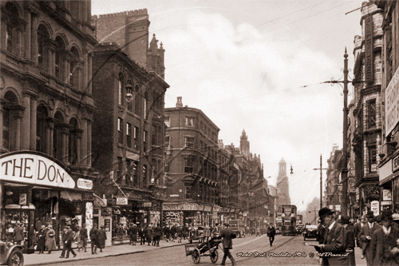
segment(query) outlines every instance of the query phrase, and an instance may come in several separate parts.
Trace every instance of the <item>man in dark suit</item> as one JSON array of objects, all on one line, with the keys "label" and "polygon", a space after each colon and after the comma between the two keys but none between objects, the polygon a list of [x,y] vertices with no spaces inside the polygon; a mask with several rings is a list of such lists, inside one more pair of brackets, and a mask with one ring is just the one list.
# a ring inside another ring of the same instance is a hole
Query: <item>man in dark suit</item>
[{"label": "man in dark suit", "polygon": [[357,219],[357,221],[354,226],[354,234],[356,242],[356,246],[361,248],[361,242],[359,238],[361,229],[362,228],[364,224],[363,221],[364,221],[362,217],[359,215]]},{"label": "man in dark suit", "polygon": [[[334,216],[334,212],[327,208],[326,207],[319,210],[319,215],[322,223],[327,229],[324,239],[324,243],[314,247],[319,252],[322,259],[322,265],[349,265],[348,257],[346,251],[346,246],[345,231],[344,227],[335,221]],[[337,256],[329,256],[332,254]]]},{"label": "man in dark suit", "polygon": [[375,231],[381,227],[380,225],[374,222],[374,217],[373,213],[368,213],[366,217],[366,221],[365,225],[361,229],[359,237],[362,242],[362,246],[363,254],[366,258],[367,264],[369,266],[373,265],[372,260],[372,251],[370,248],[370,243],[372,240],[372,236]]},{"label": "man in dark suit", "polygon": [[272,222],[271,224],[270,222],[269,227],[267,230],[267,235],[269,238],[270,246],[272,246],[272,244],[273,244],[276,232],[275,227],[274,229]]},{"label": "man in dark suit", "polygon": [[224,224],[225,228],[221,231],[220,236],[217,238],[223,238],[223,246],[224,254],[221,265],[225,265],[226,258],[227,258],[228,256],[232,263],[232,265],[235,265],[235,261],[233,257],[230,252],[230,249],[232,249],[232,239],[236,237],[236,236],[230,228],[228,223]]}]

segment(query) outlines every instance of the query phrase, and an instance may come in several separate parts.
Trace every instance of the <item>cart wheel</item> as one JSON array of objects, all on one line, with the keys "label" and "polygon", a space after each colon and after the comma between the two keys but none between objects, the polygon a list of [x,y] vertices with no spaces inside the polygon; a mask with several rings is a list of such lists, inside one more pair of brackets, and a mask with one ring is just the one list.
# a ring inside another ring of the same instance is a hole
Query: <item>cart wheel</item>
[{"label": "cart wheel", "polygon": [[192,253],[192,259],[195,264],[199,264],[200,262],[200,255],[198,250],[194,250]]},{"label": "cart wheel", "polygon": [[210,258],[212,263],[216,263],[218,259],[218,252],[215,248],[214,252],[211,253]]}]

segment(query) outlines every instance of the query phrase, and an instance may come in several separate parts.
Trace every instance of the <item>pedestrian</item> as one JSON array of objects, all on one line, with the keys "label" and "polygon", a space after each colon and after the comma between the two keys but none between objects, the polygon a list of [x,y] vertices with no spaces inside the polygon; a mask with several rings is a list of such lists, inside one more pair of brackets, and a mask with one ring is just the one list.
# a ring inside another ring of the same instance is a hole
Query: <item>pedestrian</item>
[{"label": "pedestrian", "polygon": [[214,227],[212,229],[211,233],[212,237],[218,237],[219,235],[219,225],[217,222]]},{"label": "pedestrian", "polygon": [[55,235],[56,235],[55,230],[53,229],[51,224],[50,223],[47,227],[47,229],[45,241],[45,246],[47,247],[48,253],[50,255],[53,250],[57,250]]},{"label": "pedestrian", "polygon": [[140,241],[140,245],[145,245],[146,239],[146,231],[144,227],[142,225],[139,231]]},{"label": "pedestrian", "polygon": [[317,235],[316,237],[319,244],[323,244],[325,239],[325,235],[327,231],[327,229],[325,225],[321,223],[320,223],[317,228]]},{"label": "pedestrian", "polygon": [[24,240],[24,235],[23,237],[24,230],[22,226],[21,228],[21,224],[20,221],[17,221],[16,226],[14,229],[14,240],[17,245],[21,245],[23,240]]},{"label": "pedestrian", "polygon": [[183,238],[184,240],[188,237],[189,233],[188,225],[189,224],[185,223],[182,229]]},{"label": "pedestrian", "polygon": [[130,244],[132,245],[136,245],[137,239],[137,235],[138,231],[137,226],[136,224],[131,224],[128,230],[128,232],[130,239]]},{"label": "pedestrian", "polygon": [[268,228],[267,231],[267,235],[269,238],[270,246],[272,246],[272,244],[273,244],[276,232],[276,231],[272,223],[270,223]]},{"label": "pedestrian", "polygon": [[90,233],[91,246],[91,250],[92,254],[98,254],[96,253],[97,249],[97,239],[98,235],[97,224],[94,224],[92,228],[91,229],[89,235]]},{"label": "pedestrian", "polygon": [[183,235],[182,227],[179,225],[177,227],[177,231],[178,243],[181,243]]},{"label": "pedestrian", "polygon": [[149,224],[146,229],[145,234],[149,247],[151,245],[153,232],[151,224]]},{"label": "pedestrian", "polygon": [[356,265],[355,254],[355,238],[353,228],[352,230],[349,216],[345,215],[341,216],[341,223],[345,230],[346,247],[346,251],[348,254],[349,266],[354,266]]},{"label": "pedestrian", "polygon": [[38,242],[37,249],[39,252],[39,254],[43,253],[45,249],[46,232],[46,228],[45,225],[41,225],[41,228],[38,233]]},{"label": "pedestrian", "polygon": [[177,229],[175,224],[174,223],[170,229],[171,240],[170,238],[170,240],[174,242],[176,238]]},{"label": "pedestrian", "polygon": [[359,238],[361,229],[363,227],[364,223],[364,219],[359,215],[357,218],[357,222],[354,225],[354,232],[356,244],[357,247],[361,248],[361,242]]},{"label": "pedestrian", "polygon": [[74,240],[74,232],[69,226],[65,226],[64,231],[62,235],[62,239],[64,247],[62,252],[60,258],[64,258],[65,252],[66,250],[66,254],[65,258],[68,259],[69,257],[69,253],[72,253],[74,258],[77,256],[75,252],[73,251],[72,247],[72,243]]},{"label": "pedestrian", "polygon": [[67,250],[66,241],[67,243],[68,233],[68,226],[65,226],[63,229],[61,236],[61,238],[60,243],[61,241],[63,245],[63,249],[60,257],[58,258],[64,258]]},{"label": "pedestrian", "polygon": [[170,241],[169,240],[170,234],[170,230],[167,224],[166,224],[163,229],[164,235],[166,242]]},{"label": "pedestrian", "polygon": [[374,217],[373,213],[368,213],[366,216],[366,220],[365,224],[362,228],[360,234],[360,238],[362,242],[362,251],[363,259],[365,256],[367,263],[367,265],[370,266],[373,264],[372,261],[372,254],[370,248],[370,243],[372,239],[372,236],[375,231],[381,227],[380,225],[374,222]]},{"label": "pedestrian", "polygon": [[325,236],[324,243],[314,247],[319,254],[335,254],[335,256],[321,256],[322,261],[321,265],[348,265],[348,257],[346,254],[345,230],[343,226],[335,221],[334,216],[335,211],[333,211],[325,207],[319,210],[319,215],[322,224],[326,227],[327,231]]},{"label": "pedestrian", "polygon": [[260,236],[260,229],[258,226],[256,229],[256,236]]},{"label": "pedestrian", "polygon": [[106,248],[105,247],[105,240],[107,239],[105,230],[103,229],[105,228],[103,224],[98,231],[97,234],[97,242],[99,249],[100,247],[100,252],[102,252],[102,249]]},{"label": "pedestrian", "polygon": [[155,235],[153,236],[155,243],[156,246],[159,247],[159,242],[162,234],[162,230],[159,224],[157,224],[157,226],[153,229],[153,233]]},{"label": "pedestrian", "polygon": [[83,250],[81,239],[80,232],[81,228],[78,224],[75,228],[76,230],[75,235],[75,239],[77,243],[77,251],[79,251],[79,253],[82,249]]},{"label": "pedestrian", "polygon": [[370,245],[372,264],[376,266],[381,265],[399,265],[399,250],[398,245],[399,231],[397,227],[392,225],[392,213],[388,210],[383,210],[381,217],[382,226],[373,233],[372,238]]},{"label": "pedestrian", "polygon": [[226,258],[227,258],[228,256],[232,263],[232,265],[235,265],[235,261],[233,257],[230,252],[230,249],[232,249],[232,239],[236,238],[236,236],[233,232],[229,227],[229,224],[225,223],[224,225],[225,227],[221,232],[219,238],[218,236],[219,239],[223,238],[223,246],[224,254],[221,265],[225,265]]},{"label": "pedestrian", "polygon": [[86,227],[86,223],[83,223],[82,228],[80,230],[80,238],[82,249],[83,250],[85,251],[83,252],[87,252],[87,248],[88,232]]}]

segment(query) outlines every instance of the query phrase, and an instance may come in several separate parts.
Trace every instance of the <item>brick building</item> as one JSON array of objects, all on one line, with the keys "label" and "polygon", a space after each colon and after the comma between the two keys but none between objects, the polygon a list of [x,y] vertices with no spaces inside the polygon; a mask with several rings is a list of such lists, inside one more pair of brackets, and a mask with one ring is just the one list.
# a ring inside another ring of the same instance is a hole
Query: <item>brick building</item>
[{"label": "brick building", "polygon": [[220,184],[217,178],[218,161],[218,137],[219,129],[201,110],[187,106],[183,107],[182,98],[178,97],[176,107],[170,108],[165,108],[165,124],[167,125],[165,141],[166,166],[165,164],[166,186],[167,186],[166,195],[167,199],[163,205],[164,213],[164,218],[167,223],[193,223],[199,225],[211,224],[218,221]]},{"label": "brick building", "polygon": [[[93,137],[93,151],[96,156],[94,167],[99,170],[102,178],[100,183],[96,183],[96,191],[107,198],[107,209],[113,214],[111,223],[113,244],[117,244],[128,240],[127,233],[120,234],[119,225],[125,226],[134,223],[143,226],[150,224],[162,224],[162,204],[164,192],[164,154],[163,149],[165,132],[164,119],[164,95],[169,86],[164,79],[163,68],[159,68],[159,64],[164,66],[163,57],[164,50],[158,47],[155,35],[147,47],[142,44],[148,45],[148,34],[143,35],[138,41],[140,45],[140,50],[130,49],[135,42],[125,43],[130,40],[130,25],[121,30],[125,34],[121,34],[114,27],[118,27],[137,14],[148,14],[146,11],[138,10],[112,14],[94,16],[92,24],[96,26],[96,34],[98,39],[103,42],[95,49],[93,61],[93,83],[94,89],[93,93],[96,103],[100,108],[95,109],[93,127],[96,133]],[[143,31],[148,33],[149,20],[147,15],[145,21],[141,20],[139,25],[145,27]],[[162,57],[157,55],[162,50]],[[101,34],[109,37],[104,39]]]},{"label": "brick building", "polygon": [[0,177],[0,202],[1,222],[0,239],[5,240],[6,227],[20,221],[27,232],[25,244],[26,250],[31,251],[34,244],[33,240],[34,232],[42,224],[52,224],[56,231],[57,244],[59,232],[66,223],[75,226],[85,222],[90,230],[92,223],[94,197],[90,192],[96,175],[92,169],[91,144],[93,111],[95,107],[92,94],[92,86],[90,82],[92,75],[92,51],[97,42],[94,37],[94,28],[90,25],[91,11],[91,1],[28,1],[1,1],[1,28],[0,63],[1,67],[0,86],[0,123],[3,127],[0,131],[1,168]]},{"label": "brick building", "polygon": [[354,71],[354,104],[353,115],[355,118],[355,127],[349,147],[354,146],[355,173],[356,177],[355,188],[358,189],[359,200],[358,204],[360,208],[359,213],[362,214],[370,210],[371,202],[380,200],[379,178],[379,170],[377,166],[380,162],[380,158],[378,154],[381,148],[382,129],[381,110],[382,99],[381,93],[382,71],[382,56],[383,34],[382,24],[383,20],[382,10],[374,4],[370,2],[363,2],[361,10],[362,15],[360,19],[363,36],[355,36],[354,42],[355,46],[354,51],[355,62]]}]

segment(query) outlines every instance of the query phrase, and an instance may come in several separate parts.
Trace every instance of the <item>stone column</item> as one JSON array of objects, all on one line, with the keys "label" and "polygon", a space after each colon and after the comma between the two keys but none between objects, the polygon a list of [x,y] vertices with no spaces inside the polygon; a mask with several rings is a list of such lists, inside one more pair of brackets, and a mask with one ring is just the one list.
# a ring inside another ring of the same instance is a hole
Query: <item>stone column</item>
[{"label": "stone column", "polygon": [[91,160],[92,160],[91,156],[92,137],[92,120],[90,119],[91,120],[87,120],[87,154],[88,155],[87,162],[87,167],[89,167],[90,168],[92,164]]},{"label": "stone column", "polygon": [[36,149],[36,145],[37,123],[37,98],[32,96],[30,98],[30,133],[30,150],[35,151]]},{"label": "stone column", "polygon": [[87,165],[86,160],[87,162],[87,156],[88,152],[87,145],[88,140],[87,137],[87,126],[88,120],[87,122],[86,118],[83,118],[82,123],[82,130],[81,149],[81,158],[80,165],[84,167],[85,166]]},{"label": "stone column", "polygon": [[35,15],[31,15],[32,19],[31,36],[31,59],[36,65],[38,62],[38,52],[37,33],[37,16]]},{"label": "stone column", "polygon": [[61,128],[62,147],[61,148],[61,159],[64,164],[68,165],[69,163],[69,157],[68,150],[69,144],[68,146],[69,140],[70,129],[68,125],[69,124],[63,124]]},{"label": "stone column", "polygon": [[54,125],[54,119],[50,117],[49,117],[47,118],[46,119],[47,123],[46,136],[46,154],[47,154],[52,157],[54,157],[53,150],[53,143]]},{"label": "stone column", "polygon": [[90,94],[92,94],[92,55],[90,54],[88,54],[88,74],[87,72],[88,92]]},{"label": "stone column", "polygon": [[29,94],[25,93],[23,95],[23,102],[26,109],[25,110],[23,114],[22,133],[23,138],[22,136],[21,142],[22,146],[21,145],[22,150],[29,150],[30,148],[31,134],[36,135],[36,132],[32,132],[30,124],[31,120],[31,108],[30,106],[31,102]]},{"label": "stone column", "polygon": [[80,164],[81,158],[81,139],[83,134],[83,130],[81,129],[75,129],[76,135],[76,144],[77,148],[76,153],[77,158],[76,159],[76,164]]},{"label": "stone column", "polygon": [[15,131],[13,132],[15,137],[14,141],[14,148],[13,150],[19,151],[21,148],[21,119],[23,118],[23,114],[22,110],[13,110],[13,112],[12,116],[15,122]]},{"label": "stone column", "polygon": [[28,10],[26,13],[26,22],[27,20],[26,28],[24,36],[24,55],[25,59],[30,60],[31,60],[31,14]]}]

